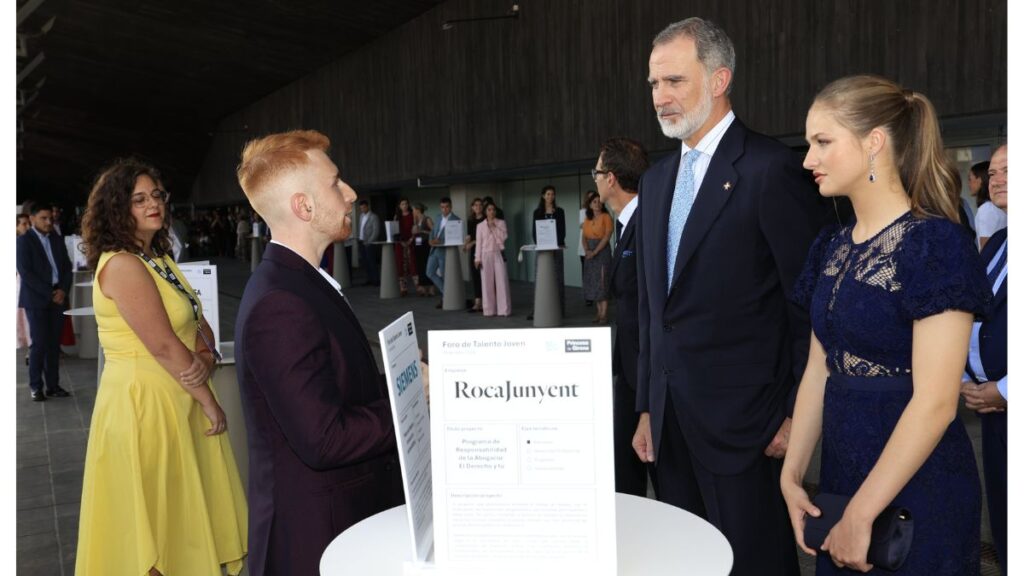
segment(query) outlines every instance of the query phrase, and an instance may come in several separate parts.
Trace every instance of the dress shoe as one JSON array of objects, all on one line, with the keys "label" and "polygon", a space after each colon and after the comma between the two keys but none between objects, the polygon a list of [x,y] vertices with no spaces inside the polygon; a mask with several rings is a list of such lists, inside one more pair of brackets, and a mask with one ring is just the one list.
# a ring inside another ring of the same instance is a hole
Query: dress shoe
[{"label": "dress shoe", "polygon": [[46,395],[51,398],[58,398],[69,397],[71,394],[59,386],[53,390],[47,391]]},{"label": "dress shoe", "polygon": [[534,318],[533,314],[528,314],[526,318],[527,321],[532,321]]},{"label": "dress shoe", "polygon": [[32,400],[38,402],[46,401],[47,398],[41,390],[37,391],[32,391],[31,396]]}]

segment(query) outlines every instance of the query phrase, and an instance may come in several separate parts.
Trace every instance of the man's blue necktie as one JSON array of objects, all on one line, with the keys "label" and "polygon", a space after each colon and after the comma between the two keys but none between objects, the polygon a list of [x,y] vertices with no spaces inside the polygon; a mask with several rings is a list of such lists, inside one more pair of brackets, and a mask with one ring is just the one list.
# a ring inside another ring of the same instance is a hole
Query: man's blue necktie
[{"label": "man's blue necktie", "polygon": [[668,234],[666,242],[667,264],[667,291],[671,288],[677,255],[686,221],[691,210],[695,199],[694,178],[694,165],[700,156],[700,152],[691,149],[683,156],[677,178],[670,210],[668,225]]}]

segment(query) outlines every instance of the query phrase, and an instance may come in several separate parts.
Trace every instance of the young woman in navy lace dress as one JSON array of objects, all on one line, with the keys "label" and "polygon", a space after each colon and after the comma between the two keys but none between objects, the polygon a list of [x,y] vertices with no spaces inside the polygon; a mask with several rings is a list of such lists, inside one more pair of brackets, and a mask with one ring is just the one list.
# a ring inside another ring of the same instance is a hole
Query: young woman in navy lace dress
[{"label": "young woman in navy lace dress", "polygon": [[910,509],[915,531],[909,557],[898,573],[930,576],[979,574],[980,484],[972,447],[957,413],[959,387],[974,316],[983,312],[992,297],[977,251],[958,223],[959,177],[945,155],[934,109],[925,97],[879,77],[857,76],[835,81],[817,95],[806,121],[809,150],[803,165],[813,173],[823,197],[848,196],[855,210],[855,223],[823,233],[814,244],[792,297],[810,309],[813,334],[807,369],[801,381],[781,483],[798,543],[803,547],[805,515],[819,515],[801,485],[819,435],[822,441],[820,492],[853,496],[842,518],[831,531],[817,560],[817,574],[840,574],[871,569],[866,559],[873,520],[892,503]]}]

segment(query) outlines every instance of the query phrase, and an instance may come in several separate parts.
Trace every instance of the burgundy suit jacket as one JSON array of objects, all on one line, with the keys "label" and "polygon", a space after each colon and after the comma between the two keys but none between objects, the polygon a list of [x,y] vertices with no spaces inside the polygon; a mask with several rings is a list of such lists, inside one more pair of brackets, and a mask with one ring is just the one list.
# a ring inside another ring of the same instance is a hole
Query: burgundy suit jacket
[{"label": "burgundy suit jacket", "polygon": [[249,453],[249,569],[252,576],[291,575],[316,576],[322,553],[333,538],[353,524],[376,513],[402,503],[403,497],[391,414],[384,383],[360,324],[345,299],[310,265],[290,249],[270,243],[258,268],[249,280],[242,299],[236,325],[236,365],[248,435]]}]

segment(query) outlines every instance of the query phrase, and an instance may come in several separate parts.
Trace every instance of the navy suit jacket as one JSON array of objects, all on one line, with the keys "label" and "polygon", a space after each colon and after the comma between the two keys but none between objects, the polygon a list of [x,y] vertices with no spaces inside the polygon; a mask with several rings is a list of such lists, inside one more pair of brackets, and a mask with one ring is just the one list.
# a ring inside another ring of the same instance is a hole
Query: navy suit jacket
[{"label": "navy suit jacket", "polygon": [[655,453],[659,450],[668,392],[691,453],[710,472],[724,475],[742,472],[759,457],[791,410],[808,351],[810,330],[807,314],[787,298],[820,228],[824,212],[821,199],[793,152],[777,141],[751,131],[737,119],[728,127],[714,154],[683,231],[671,286],[667,293],[666,241],[671,202],[681,154],[675,153],[650,168],[641,179],[637,227],[640,354],[637,381],[637,411],[650,413]]},{"label": "navy suit jacket", "polygon": [[636,390],[637,360],[639,353],[639,323],[637,313],[637,273],[635,243],[636,218],[632,217],[623,232],[615,247],[611,269],[611,292],[616,301],[615,315],[616,332],[613,361],[613,372],[623,378],[631,390]]},{"label": "navy suit jacket", "polygon": [[[991,382],[999,381],[1007,373],[1008,342],[1007,337],[1007,296],[1009,279],[1007,275],[998,292],[994,294],[991,312],[984,320],[979,331],[979,350],[985,374]],[[1001,247],[1007,240],[1007,228],[998,231],[992,235],[981,252],[981,257],[987,268]]]},{"label": "navy suit jacket", "polygon": [[311,266],[293,251],[271,242],[267,247],[260,265],[249,280],[241,302],[236,325],[236,365],[247,428],[249,451],[249,569],[252,576],[317,574],[321,555],[333,538],[354,523],[403,502],[391,412],[384,383],[359,322],[343,297]]},{"label": "navy suit jacket", "polygon": [[[22,285],[17,306],[24,308],[47,308],[52,304],[53,290],[52,269],[40,239],[32,229],[17,238],[16,246],[17,270],[22,279]],[[58,269],[58,286],[70,297],[72,274],[71,264],[63,238],[55,232],[51,232],[48,237],[53,257]]]}]

